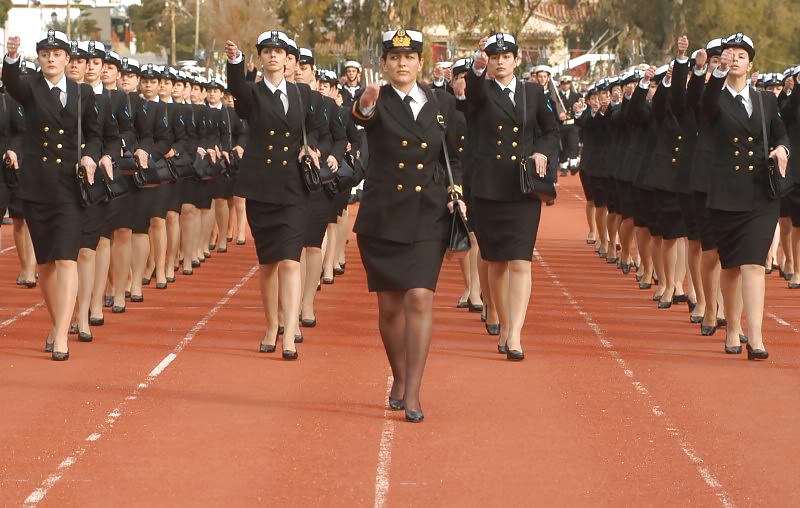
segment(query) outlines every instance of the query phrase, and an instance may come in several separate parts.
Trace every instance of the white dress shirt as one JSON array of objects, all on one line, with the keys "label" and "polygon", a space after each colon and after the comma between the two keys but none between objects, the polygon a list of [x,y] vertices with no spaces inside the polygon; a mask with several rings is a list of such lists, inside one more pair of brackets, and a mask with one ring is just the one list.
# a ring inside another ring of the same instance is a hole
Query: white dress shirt
[{"label": "white dress shirt", "polygon": [[738,101],[737,96],[741,96],[743,99],[743,103],[747,111],[748,117],[752,117],[753,107],[752,101],[750,95],[750,89],[749,82],[741,92],[737,92],[729,85],[725,86],[726,90],[731,94],[734,100]]},{"label": "white dress shirt", "polygon": [[424,92],[420,89],[416,83],[407,94],[392,86],[393,90],[397,93],[400,99],[404,101],[406,96],[411,96],[410,106],[415,120],[417,119],[419,113],[428,99]]},{"label": "white dress shirt", "polygon": [[58,87],[60,91],[60,101],[63,107],[65,107],[67,102],[67,80],[66,75],[62,75],[62,76],[58,83],[52,84],[49,80],[45,79],[46,84],[47,83],[49,90],[51,90],[55,87]]},{"label": "white dress shirt", "polygon": [[283,105],[285,115],[288,111],[289,105],[287,90],[287,83],[284,78],[277,87],[271,83],[268,79],[264,78],[264,82],[270,91],[270,92],[274,94],[276,89],[281,91],[280,99]]},{"label": "white dress shirt", "polygon": [[514,105],[516,105],[515,98],[516,87],[517,83],[517,79],[513,78],[508,85],[504,85],[500,82],[496,80],[495,81],[500,88],[503,93],[507,93],[505,91],[506,89],[510,90],[509,97]]},{"label": "white dress shirt", "polygon": [[97,84],[97,85],[93,87],[93,91],[95,95],[102,95],[104,91],[104,89],[102,81]]}]

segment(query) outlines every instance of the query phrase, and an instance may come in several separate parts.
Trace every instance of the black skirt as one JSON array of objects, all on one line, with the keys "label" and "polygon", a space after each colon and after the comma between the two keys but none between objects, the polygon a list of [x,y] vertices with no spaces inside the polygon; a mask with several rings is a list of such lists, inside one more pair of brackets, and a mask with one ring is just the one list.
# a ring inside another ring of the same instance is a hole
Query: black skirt
[{"label": "black skirt", "polygon": [[131,211],[129,215],[129,226],[132,230],[133,234],[148,234],[150,225],[150,212],[152,208],[152,202],[155,195],[153,191],[156,189],[136,189],[131,192]]},{"label": "black skirt", "polygon": [[248,199],[246,203],[246,215],[255,243],[259,264],[272,264],[284,260],[290,260],[299,261],[304,243],[304,236],[307,220],[305,206],[265,203]]},{"label": "black skirt", "polygon": [[210,182],[211,190],[212,199],[225,199],[233,197],[234,182],[232,177],[221,175]]},{"label": "black skirt", "polygon": [[591,180],[593,199],[596,207],[600,208],[607,207],[608,203],[608,179],[604,177],[600,177],[592,176],[590,182]]},{"label": "black skirt", "polygon": [[800,227],[800,185],[796,185],[793,191],[789,194],[790,202],[790,215],[792,222],[793,227],[797,228]]},{"label": "black skirt", "polygon": [[213,188],[211,187],[212,181],[207,181],[195,180],[195,186],[194,184],[190,203],[194,205],[197,209],[206,210],[211,209],[212,197],[211,193]]},{"label": "black skirt", "polygon": [[764,265],[766,261],[773,239],[779,217],[780,207],[780,200],[756,200],[754,210],[743,212],[730,212],[718,210],[709,210],[707,228],[718,251],[722,268],[726,269],[746,265]]},{"label": "black skirt", "polygon": [[326,230],[332,206],[323,191],[311,193],[306,209],[307,219],[304,234],[303,246],[311,248],[321,248]]},{"label": "black skirt", "polygon": [[606,202],[606,206],[609,213],[615,214],[619,214],[619,203],[618,186],[616,180],[612,178],[608,178],[606,181],[606,193],[607,197]]},{"label": "black skirt", "polygon": [[24,211],[23,200],[19,196],[18,192],[12,191],[9,198],[8,209],[9,217],[13,219],[24,219]]},{"label": "black skirt", "polygon": [[591,176],[587,175],[585,171],[580,171],[579,174],[580,181],[583,189],[585,198],[587,202],[594,202],[594,194],[591,180]]},{"label": "black skirt", "polygon": [[531,261],[538,232],[541,213],[541,202],[537,200],[505,201],[498,201],[475,198],[472,209],[469,213],[473,216],[475,231],[483,260],[497,262],[517,260]]},{"label": "black skirt", "polygon": [[166,209],[167,212],[173,212],[180,213],[182,204],[183,188],[184,180],[180,179],[175,182],[168,185],[169,191],[169,195],[167,200]]},{"label": "black skirt", "polygon": [[662,237],[667,240],[671,240],[681,238],[687,236],[687,229],[680,206],[680,199],[679,194],[673,192],[659,191],[655,191],[655,210],[654,219],[650,225],[651,235]]},{"label": "black skirt", "polygon": [[148,218],[165,218],[172,192],[172,184],[163,184],[159,186],[145,191],[149,193],[149,197],[147,201],[147,214]]},{"label": "black skirt", "polygon": [[435,291],[447,244],[439,240],[428,240],[404,244],[358,234],[357,240],[361,258],[367,275],[368,288],[369,292],[402,291],[418,288],[423,288]]},{"label": "black skirt", "polygon": [[631,183],[615,180],[616,185],[617,207],[616,213],[622,215],[623,219],[628,219],[634,217],[635,211],[635,193]]},{"label": "black skirt", "polygon": [[130,192],[112,201],[109,205],[109,221],[111,230],[124,229],[131,229],[132,225],[134,212],[133,207],[135,204],[135,196],[133,192]]},{"label": "black skirt", "polygon": [[694,198],[692,194],[680,194],[680,201],[681,211],[686,228],[686,235],[689,241],[695,241],[700,240],[700,231],[699,227],[700,223],[695,215],[694,204]]},{"label": "black skirt", "polygon": [[43,203],[28,201],[24,201],[23,204],[25,216],[34,248],[37,264],[45,264],[60,260],[77,260],[81,245],[86,212],[77,202],[57,203]]}]

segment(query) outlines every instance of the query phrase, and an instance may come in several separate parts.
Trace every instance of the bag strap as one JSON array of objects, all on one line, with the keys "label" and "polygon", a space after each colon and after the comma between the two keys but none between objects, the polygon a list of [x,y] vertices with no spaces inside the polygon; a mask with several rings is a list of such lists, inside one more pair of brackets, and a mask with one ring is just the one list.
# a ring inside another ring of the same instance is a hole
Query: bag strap
[{"label": "bag strap", "polygon": [[[523,109],[523,123],[522,128],[521,143],[524,148],[526,140],[525,133],[526,135],[527,111],[527,96],[525,82],[523,81],[519,81],[518,85],[520,85],[522,95]],[[523,157],[524,161],[527,157]]]},{"label": "bag strap", "polygon": [[769,155],[767,134],[766,123],[766,114],[764,108],[762,96],[760,92],[756,91],[756,93],[761,111],[761,121],[763,142],[764,154],[765,159],[769,166]]},{"label": "bag strap", "polygon": [[[450,189],[453,189],[455,185],[447,146],[446,135],[445,135],[447,127],[444,116],[441,112],[440,104],[435,91],[431,90],[431,94],[432,100],[436,105],[437,112],[436,117],[437,123],[440,128],[442,150],[444,154],[447,174]],[[455,201],[455,195],[451,195],[451,199]]]},{"label": "bag strap", "polygon": [[231,120],[230,111],[228,107],[223,106],[225,109],[227,120],[229,144],[228,151],[232,151],[233,147],[232,132],[232,124]]},{"label": "bag strap", "polygon": [[77,85],[78,96],[77,127],[78,134],[77,138],[78,158],[76,166],[77,168],[80,164],[80,161],[82,157],[82,149],[81,145],[82,135],[82,94],[81,85],[79,82]]},{"label": "bag strap", "polygon": [[[302,127],[303,145],[307,153],[311,151],[307,141],[307,135],[305,121],[306,112],[305,112],[301,93],[299,87],[297,83],[293,83],[298,95],[298,101],[300,105],[301,121]],[[288,117],[288,110],[287,115]]]}]

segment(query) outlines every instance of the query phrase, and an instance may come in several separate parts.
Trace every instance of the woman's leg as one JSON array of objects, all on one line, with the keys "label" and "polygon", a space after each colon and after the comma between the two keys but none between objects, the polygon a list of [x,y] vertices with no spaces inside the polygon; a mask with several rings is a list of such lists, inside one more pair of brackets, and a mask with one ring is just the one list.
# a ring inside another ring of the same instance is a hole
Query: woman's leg
[{"label": "woman's leg", "polygon": [[302,287],[301,282],[301,267],[299,262],[291,260],[283,260],[278,263],[278,297],[280,308],[283,313],[285,321],[285,327],[282,347],[284,351],[296,351],[295,336],[299,334],[299,317]]},{"label": "woman's leg", "polygon": [[707,310],[705,293],[703,283],[703,272],[701,263],[702,259],[702,246],[699,240],[689,240],[687,250],[687,259],[688,267],[694,292],[696,306],[691,315],[699,318]]},{"label": "woman's leg", "polygon": [[319,278],[322,268],[323,261],[322,256],[322,249],[314,247],[308,247],[304,249],[305,264],[304,262],[303,293],[301,311],[301,320],[316,320],[314,306],[315,297],[319,283]]},{"label": "woman's leg", "polygon": [[509,292],[509,262],[489,262],[488,267],[489,285],[491,289],[492,306],[491,310],[497,314],[500,326],[500,334],[498,342],[499,346],[505,346],[509,338],[509,304],[508,300]]},{"label": "woman's leg", "polygon": [[658,278],[658,282],[655,293],[654,298],[660,299],[665,290],[666,278],[664,271],[663,240],[660,236],[651,236],[651,250],[656,274]]},{"label": "woman's leg", "polygon": [[20,218],[13,218],[13,234],[20,266],[19,279],[32,282],[36,282],[36,261],[32,243],[26,221]]},{"label": "woman's leg", "polygon": [[587,240],[597,240],[596,223],[596,213],[594,204],[591,200],[586,202],[585,211],[586,217],[589,233],[588,231]]},{"label": "woman's leg", "polygon": [[790,217],[784,217],[779,219],[780,243],[780,247],[783,254],[783,262],[781,266],[784,273],[793,274],[794,266],[794,258],[792,244],[792,223]]},{"label": "woman's leg", "polygon": [[100,237],[97,248],[95,258],[95,269],[93,285],[90,303],[90,318],[99,319],[103,318],[103,306],[106,286],[109,276],[111,256],[111,242],[108,238]]},{"label": "woman's leg", "polygon": [[634,227],[633,218],[622,219],[620,224],[619,231],[620,240],[622,249],[621,250],[621,262],[625,265],[629,265],[633,262],[632,257]]},{"label": "woman's leg", "polygon": [[492,286],[490,282],[489,271],[490,262],[484,260],[481,256],[479,251],[478,260],[478,272],[483,295],[484,309],[484,313],[486,317],[486,325],[499,325],[499,317],[492,298]]},{"label": "woman's leg", "polygon": [[[741,321],[742,309],[742,300],[741,296],[742,286],[742,272],[738,266],[733,268],[722,269],[720,276],[720,285],[727,315],[726,340],[726,344],[730,347],[740,346],[740,336],[742,333]],[[761,298],[763,313],[763,288]]]},{"label": "woman's leg", "polygon": [[674,281],[675,287],[674,295],[685,295],[686,293],[684,284],[687,273],[687,239],[684,237],[677,240],[677,254],[675,268],[675,277]]},{"label": "woman's leg", "polygon": [[607,254],[608,252],[609,242],[607,224],[606,215],[607,217],[607,209],[604,207],[595,207],[595,219],[598,236],[598,251],[602,254]]},{"label": "woman's leg", "polygon": [[609,212],[606,220],[608,235],[608,260],[616,262],[617,254],[616,248],[618,231],[621,217],[618,214]]},{"label": "woman's leg", "polygon": [[652,277],[655,267],[652,253],[651,236],[649,229],[645,227],[636,227],[634,232],[641,259],[639,274],[642,282],[647,284],[652,283]]},{"label": "woman's leg", "polygon": [[234,197],[237,218],[236,233],[237,242],[244,242],[246,238],[247,219],[246,216],[246,202],[245,198],[238,197]]},{"label": "woman's leg", "polygon": [[393,377],[393,385],[389,397],[396,400],[402,400],[405,396],[406,374],[406,344],[405,340],[406,330],[406,315],[404,301],[405,292],[378,292],[378,324],[385,351],[389,362]]},{"label": "woman's leg", "polygon": [[663,303],[671,303],[676,290],[676,269],[678,258],[678,239],[662,239],[660,251],[660,259],[662,266],[659,276],[660,287],[662,292],[660,301]]},{"label": "woman's leg", "polygon": [[479,261],[480,253],[478,243],[474,233],[470,233],[471,248],[467,257],[469,260],[469,293],[468,298],[473,306],[482,306],[483,302],[481,296],[482,287],[479,272]]},{"label": "woman's leg", "polygon": [[800,227],[794,227],[792,235],[793,255],[794,266],[793,269],[793,276],[791,282],[794,284],[800,284]]},{"label": "woman's leg", "polygon": [[77,262],[69,260],[58,260],[53,263],[55,272],[54,293],[52,297],[55,314],[54,331],[54,352],[68,353],[68,331],[76,300],[78,289],[78,277]]},{"label": "woman's leg", "polygon": [[352,226],[349,219],[349,213],[347,208],[345,208],[342,215],[337,222],[337,253],[335,259],[339,266],[344,266],[346,262],[346,251],[345,251],[348,239],[352,230]]},{"label": "woman's leg", "polygon": [[96,254],[95,250],[85,248],[80,249],[77,264],[78,283],[77,286],[77,313],[76,320],[79,331],[86,334],[90,334],[89,320],[89,316],[92,294],[94,286]]},{"label": "woman's leg", "polygon": [[521,342],[521,333],[525,320],[531,293],[531,262],[524,260],[513,260],[508,263],[508,295],[507,299],[508,311],[508,325],[507,344],[509,349],[515,351],[522,351]]},{"label": "woman's leg", "polygon": [[702,251],[701,259],[701,276],[703,291],[706,297],[703,326],[710,327],[716,327],[717,323],[717,317],[719,312],[718,307],[724,307],[724,300],[721,295],[720,281],[721,275],[721,270],[718,253],[716,249]]},{"label": "woman's leg", "polygon": [[132,297],[143,295],[142,288],[142,280],[146,265],[150,252],[150,239],[148,234],[132,234],[132,242],[131,279],[130,293]]},{"label": "woman's leg", "polygon": [[[765,271],[763,266],[759,265],[744,265],[740,267],[741,275],[741,289],[744,311],[747,318],[749,344],[755,349],[765,349],[763,342],[763,336],[762,332],[765,294]],[[731,326],[729,313],[728,327]]]},{"label": "woman's leg", "polygon": [[278,310],[278,300],[277,296],[278,290],[278,263],[272,264],[263,264],[259,266],[259,287],[266,324],[264,337],[262,337],[261,344],[270,345],[275,345],[277,340],[279,323]]},{"label": "woman's leg", "polygon": [[187,273],[192,273],[192,260],[197,261],[196,252],[197,237],[199,236],[199,211],[193,204],[183,204],[180,218],[181,222],[181,251],[183,255],[183,271]]},{"label": "woman's leg", "polygon": [[166,284],[167,240],[167,231],[166,220],[159,217],[155,217],[150,220],[151,226],[150,231],[151,245],[152,251],[150,254],[154,263],[154,274],[157,284]]},{"label": "woman's leg", "polygon": [[214,200],[213,204],[216,222],[219,231],[216,244],[218,249],[227,250],[227,235],[229,227],[230,213],[227,199],[220,198]]},{"label": "woman's leg", "polygon": [[236,225],[238,224],[238,211],[236,205],[236,200],[233,196],[226,199],[229,214],[228,219],[228,226],[226,232],[226,243],[234,239]]},{"label": "woman's leg", "polygon": [[166,278],[172,280],[175,276],[175,267],[176,257],[179,249],[181,232],[180,229],[180,215],[176,212],[168,210],[166,218],[166,250],[164,264]]},{"label": "woman's leg", "polygon": [[325,238],[326,244],[324,250],[321,271],[324,279],[329,280],[334,279],[334,269],[338,262],[338,245],[339,239],[337,235],[337,223],[329,223],[326,227],[326,233]]},{"label": "woman's leg", "polygon": [[404,338],[405,348],[405,379],[404,402],[407,411],[421,411],[420,399],[421,383],[429,350],[432,328],[432,312],[434,292],[428,289],[416,288],[404,292],[403,305],[405,316]]},{"label": "woman's leg", "polygon": [[113,235],[111,262],[111,270],[112,272],[114,307],[125,308],[125,294],[129,273],[131,269],[132,259],[132,230],[127,228],[114,230]]}]

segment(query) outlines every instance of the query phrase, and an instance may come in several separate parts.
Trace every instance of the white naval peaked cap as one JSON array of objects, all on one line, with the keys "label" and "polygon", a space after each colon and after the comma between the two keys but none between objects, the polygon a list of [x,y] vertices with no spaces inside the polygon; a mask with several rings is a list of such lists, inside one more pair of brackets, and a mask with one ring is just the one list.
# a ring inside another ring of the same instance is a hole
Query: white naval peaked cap
[{"label": "white naval peaked cap", "polygon": [[541,72],[546,72],[552,75],[552,69],[550,66],[542,64],[535,67],[532,72],[535,74]]},{"label": "white naval peaked cap", "polygon": [[260,34],[257,39],[257,45],[261,45],[265,43],[272,43],[272,45],[278,45],[282,43],[286,45],[295,45],[289,42],[293,42],[284,32],[278,31],[268,31]]},{"label": "white naval peaked cap", "polygon": [[359,71],[362,70],[362,65],[358,62],[354,60],[349,60],[344,63],[344,67],[345,69],[350,68],[355,68],[359,70]]},{"label": "white naval peaked cap", "polygon": [[[421,32],[413,30],[404,30],[405,34],[411,38],[411,41],[422,43],[423,41],[423,37]],[[382,38],[383,42],[388,42],[392,40],[396,36],[400,30],[391,30],[383,32]]]},{"label": "white naval peaked cap", "polygon": [[41,34],[36,45],[37,52],[41,49],[62,49],[69,53],[70,49],[70,42],[66,34],[60,31],[53,30],[49,30]]}]

